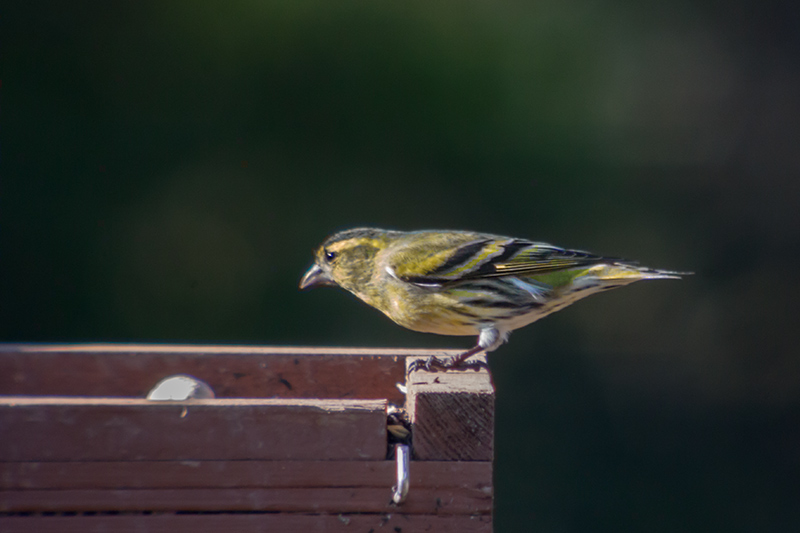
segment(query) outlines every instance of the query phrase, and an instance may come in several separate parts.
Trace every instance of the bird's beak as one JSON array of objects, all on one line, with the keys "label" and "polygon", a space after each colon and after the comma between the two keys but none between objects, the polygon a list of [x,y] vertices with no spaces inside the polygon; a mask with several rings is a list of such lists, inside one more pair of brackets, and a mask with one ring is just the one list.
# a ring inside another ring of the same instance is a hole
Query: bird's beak
[{"label": "bird's beak", "polygon": [[300,290],[320,286],[335,286],[336,284],[319,266],[315,264],[307,271],[301,280],[299,286]]}]

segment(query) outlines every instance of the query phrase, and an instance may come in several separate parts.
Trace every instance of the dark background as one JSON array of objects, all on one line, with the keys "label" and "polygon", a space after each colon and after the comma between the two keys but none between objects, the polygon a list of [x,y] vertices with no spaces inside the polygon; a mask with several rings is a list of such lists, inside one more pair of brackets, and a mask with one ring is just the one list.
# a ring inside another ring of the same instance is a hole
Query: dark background
[{"label": "dark background", "polygon": [[496,528],[497,532],[664,531],[799,531],[800,523],[800,364],[798,345],[800,150],[800,4],[789,0],[624,1],[549,0],[478,2],[8,2],[0,12],[0,158],[0,341],[150,341],[155,342],[425,347],[469,347],[474,339],[440,337],[406,331],[339,290],[296,291],[314,246],[334,230],[364,225],[402,229],[455,228],[501,233],[640,260],[648,266],[697,272],[688,280],[654,282],[598,295],[512,335],[511,342],[490,357],[497,391]]}]

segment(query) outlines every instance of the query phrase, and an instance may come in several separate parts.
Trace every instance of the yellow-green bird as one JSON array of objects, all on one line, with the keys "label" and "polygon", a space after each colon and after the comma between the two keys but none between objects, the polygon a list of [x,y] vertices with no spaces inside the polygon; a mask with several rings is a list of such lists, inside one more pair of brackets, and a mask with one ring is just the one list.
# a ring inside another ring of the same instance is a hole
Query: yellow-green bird
[{"label": "yellow-green bird", "polygon": [[411,330],[446,335],[479,336],[475,347],[446,361],[432,358],[425,363],[425,368],[465,366],[465,359],[481,351],[493,351],[507,340],[510,333],[593,293],[648,279],[675,279],[688,273],[652,269],[638,266],[632,262],[522,239],[475,232],[430,230],[406,232],[369,228],[357,228],[330,235],[315,252],[315,262],[300,281],[300,289],[324,285],[339,286],[385,314],[396,323]]}]

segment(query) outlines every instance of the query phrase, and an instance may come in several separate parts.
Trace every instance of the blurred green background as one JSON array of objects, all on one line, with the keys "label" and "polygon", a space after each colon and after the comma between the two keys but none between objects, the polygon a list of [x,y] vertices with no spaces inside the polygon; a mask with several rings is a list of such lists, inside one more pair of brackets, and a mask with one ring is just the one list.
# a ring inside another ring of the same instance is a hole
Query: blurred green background
[{"label": "blurred green background", "polygon": [[648,266],[697,272],[688,280],[655,282],[598,295],[520,331],[491,357],[497,396],[495,531],[577,532],[592,531],[799,531],[800,525],[800,367],[798,324],[800,237],[800,148],[800,4],[786,0],[672,1],[503,0],[495,2],[7,2],[0,13],[2,84],[0,96],[0,341],[150,341],[154,342],[425,347],[470,347],[473,340],[407,332],[340,290],[296,291],[298,279],[311,262],[311,249],[334,230],[364,225],[402,229],[461,228],[518,236],[639,260]]}]

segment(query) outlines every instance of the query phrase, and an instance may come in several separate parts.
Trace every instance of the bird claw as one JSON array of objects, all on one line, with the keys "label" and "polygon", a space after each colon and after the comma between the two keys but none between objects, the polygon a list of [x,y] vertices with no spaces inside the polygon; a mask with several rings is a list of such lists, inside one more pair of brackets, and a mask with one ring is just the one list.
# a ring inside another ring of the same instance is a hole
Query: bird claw
[{"label": "bird claw", "polygon": [[424,370],[428,372],[436,372],[447,369],[448,367],[447,361],[433,356],[426,359],[417,359],[410,364],[408,368],[407,375],[420,370]]},{"label": "bird claw", "polygon": [[423,359],[417,359],[408,366],[407,376],[417,371],[422,370],[429,372],[435,372],[453,370],[473,370],[477,372],[483,369],[490,370],[486,361],[482,359],[476,359],[468,361],[458,356],[453,356],[445,359],[434,356]]}]

